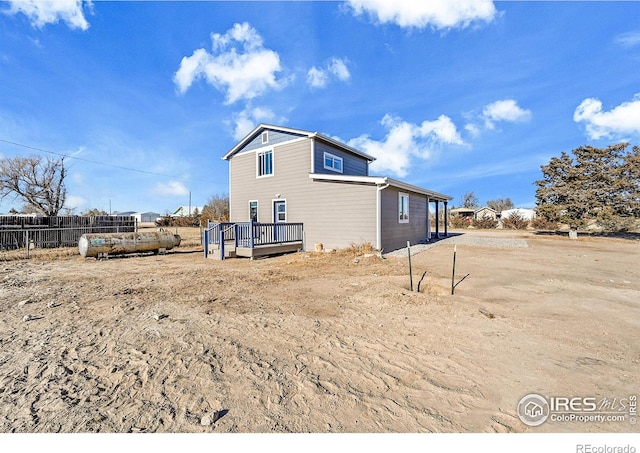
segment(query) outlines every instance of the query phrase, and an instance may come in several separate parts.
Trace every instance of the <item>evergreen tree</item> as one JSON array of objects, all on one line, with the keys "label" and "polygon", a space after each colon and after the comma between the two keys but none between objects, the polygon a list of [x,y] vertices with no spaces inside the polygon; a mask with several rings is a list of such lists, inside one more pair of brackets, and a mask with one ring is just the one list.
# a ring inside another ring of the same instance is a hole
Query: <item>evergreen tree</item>
[{"label": "evergreen tree", "polygon": [[535,182],[537,186],[536,195],[539,216],[551,221],[567,223],[573,229],[583,226],[591,219],[597,219],[609,227],[616,224],[622,228],[631,217],[640,217],[640,148],[635,145],[631,151],[627,151],[628,143],[623,143],[603,148],[584,146],[574,149],[571,156],[563,151],[559,157],[552,157],[549,164],[540,166],[544,178]]}]

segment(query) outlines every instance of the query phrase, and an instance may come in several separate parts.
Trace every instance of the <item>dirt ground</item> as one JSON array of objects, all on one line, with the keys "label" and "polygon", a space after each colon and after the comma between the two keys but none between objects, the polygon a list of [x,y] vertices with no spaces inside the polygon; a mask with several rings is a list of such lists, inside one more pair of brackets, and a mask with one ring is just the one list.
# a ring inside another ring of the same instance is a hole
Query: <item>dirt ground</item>
[{"label": "dirt ground", "polygon": [[107,260],[83,259],[74,251],[54,256],[33,256],[28,260],[0,261],[0,432],[198,432],[336,432],[398,433],[459,432],[639,432],[639,427],[628,422],[549,422],[530,428],[518,419],[516,405],[525,394],[624,400],[639,393],[640,335],[640,241],[628,239],[556,237],[517,232],[466,232],[465,235],[525,238],[528,248],[457,244],[457,280],[470,273],[450,295],[453,245],[445,241],[412,257],[415,286],[426,270],[420,293],[409,291],[407,258],[364,256],[348,250],[335,253],[299,253],[258,260],[230,259],[223,262],[204,258],[194,232],[181,229],[179,233],[193,238],[166,255],[113,257]]}]

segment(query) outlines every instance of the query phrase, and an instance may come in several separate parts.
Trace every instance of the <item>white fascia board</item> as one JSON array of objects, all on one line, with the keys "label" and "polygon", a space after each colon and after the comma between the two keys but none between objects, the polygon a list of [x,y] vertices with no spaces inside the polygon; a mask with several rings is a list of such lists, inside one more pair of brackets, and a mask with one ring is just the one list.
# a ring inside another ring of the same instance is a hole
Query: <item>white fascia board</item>
[{"label": "white fascia board", "polygon": [[428,196],[430,200],[439,201],[449,201],[453,199],[453,197],[429,190],[387,177],[343,175],[322,174],[309,174],[310,179],[329,181],[371,184],[382,185],[388,185],[408,191]]},{"label": "white fascia board", "polygon": [[449,201],[453,199],[453,197],[433,191],[409,184],[401,181],[395,180],[391,178],[385,178],[390,185],[398,188],[406,190],[425,195],[429,197],[429,199],[440,201]]},{"label": "white fascia board", "polygon": [[370,184],[383,185],[387,183],[386,180],[388,178],[381,177],[359,176],[350,175],[328,174],[324,174],[312,173],[308,175],[311,179],[318,180],[328,181],[357,183]]}]

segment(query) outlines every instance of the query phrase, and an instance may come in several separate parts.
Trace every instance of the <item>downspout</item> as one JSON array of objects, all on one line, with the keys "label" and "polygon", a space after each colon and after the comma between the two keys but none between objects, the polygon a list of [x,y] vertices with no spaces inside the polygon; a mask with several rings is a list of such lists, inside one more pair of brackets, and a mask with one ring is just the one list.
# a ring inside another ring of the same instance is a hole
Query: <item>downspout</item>
[{"label": "downspout", "polygon": [[231,164],[232,166],[231,160],[228,160],[228,183],[229,191],[228,195],[229,203],[229,216],[228,221],[231,222],[232,214],[232,192],[231,188],[232,184],[232,171]]},{"label": "downspout", "polygon": [[382,212],[381,205],[381,191],[389,187],[388,182],[383,185],[377,185],[377,191],[376,195],[377,197],[376,204],[377,202],[376,211],[376,249],[381,250],[382,237],[381,228],[381,216]]},{"label": "downspout", "polygon": [[310,140],[310,144],[311,164],[311,174],[315,174],[315,141],[313,137]]}]

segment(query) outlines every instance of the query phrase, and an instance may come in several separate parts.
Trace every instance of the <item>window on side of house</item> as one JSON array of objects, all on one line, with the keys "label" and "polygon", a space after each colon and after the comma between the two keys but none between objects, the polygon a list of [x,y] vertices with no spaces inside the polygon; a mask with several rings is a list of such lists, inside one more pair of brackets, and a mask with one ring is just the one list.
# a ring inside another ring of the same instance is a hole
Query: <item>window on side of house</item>
[{"label": "window on side of house", "polygon": [[257,154],[257,177],[268,176],[273,175],[273,150],[268,150]]},{"label": "window on side of house", "polygon": [[263,131],[261,135],[261,143],[263,144],[267,144],[269,140],[269,135],[268,131]]},{"label": "window on side of house", "polygon": [[258,201],[256,200],[253,200],[249,201],[249,216],[251,221],[256,222],[258,221]]},{"label": "window on side of house", "polygon": [[324,168],[336,172],[343,173],[343,160],[342,158],[326,152],[324,152]]},{"label": "window on side of house", "polygon": [[405,193],[399,193],[398,200],[399,223],[409,223],[409,195]]}]

